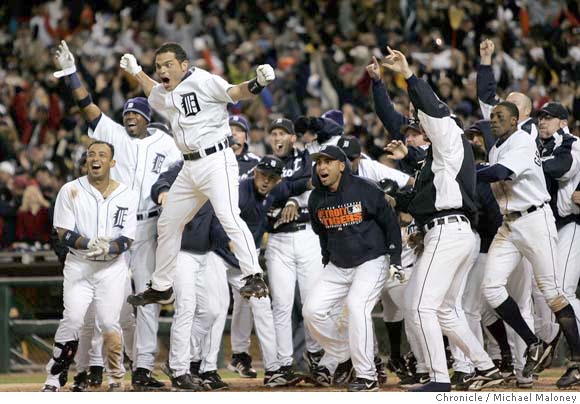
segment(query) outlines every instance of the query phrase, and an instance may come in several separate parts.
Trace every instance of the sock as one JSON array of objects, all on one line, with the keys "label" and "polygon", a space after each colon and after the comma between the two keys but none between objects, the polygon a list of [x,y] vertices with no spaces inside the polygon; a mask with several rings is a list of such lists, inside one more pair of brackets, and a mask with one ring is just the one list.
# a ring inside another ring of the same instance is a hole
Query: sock
[{"label": "sock", "polygon": [[391,359],[400,359],[401,355],[401,340],[403,324],[403,321],[399,321],[397,322],[385,322],[386,327],[390,345],[390,353]]},{"label": "sock", "polygon": [[536,337],[523,318],[516,302],[509,296],[506,300],[495,309],[496,313],[523,339],[528,346],[539,341],[540,340]]},{"label": "sock", "polygon": [[565,337],[572,354],[572,361],[580,361],[580,337],[575,315],[572,306],[569,304],[562,309],[554,313]]},{"label": "sock", "polygon": [[506,330],[505,325],[503,320],[499,319],[498,320],[487,327],[487,328],[498,344],[501,351],[502,357],[507,356],[511,356],[511,350],[508,342]]}]

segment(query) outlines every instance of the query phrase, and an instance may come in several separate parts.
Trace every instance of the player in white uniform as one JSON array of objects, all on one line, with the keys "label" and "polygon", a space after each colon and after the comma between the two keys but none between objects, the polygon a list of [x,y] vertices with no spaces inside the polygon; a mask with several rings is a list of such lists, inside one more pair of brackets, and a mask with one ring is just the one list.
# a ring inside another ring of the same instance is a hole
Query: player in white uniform
[{"label": "player in white uniform", "polygon": [[[123,125],[118,124],[102,112],[76,77],[74,57],[63,40],[59,47],[57,59],[62,70],[68,69],[64,80],[71,89],[89,125],[89,137],[111,143],[117,152],[118,163],[111,171],[112,178],[126,184],[139,195],[139,204],[137,212],[137,230],[136,237],[128,256],[136,293],[141,293],[145,290],[155,268],[155,252],[157,245],[157,220],[161,211],[157,204],[150,197],[151,188],[161,173],[166,171],[173,163],[183,158],[173,139],[161,129],[148,128],[151,118],[151,111],[147,100],[141,96],[126,101],[123,111]],[[157,350],[157,334],[160,305],[137,308],[135,343],[135,352],[128,352],[134,367],[132,382],[134,390],[161,388],[163,384],[152,377],[151,372],[154,367]]]},{"label": "player in white uniform", "polygon": [[126,186],[110,178],[110,169],[115,165],[113,145],[98,141],[89,146],[87,155],[88,175],[65,184],[58,194],[55,206],[54,225],[61,240],[71,249],[65,261],[63,290],[64,312],[56,334],[52,357],[46,367],[48,374],[42,391],[58,391],[66,381],[66,373],[74,357],[78,346],[79,332],[90,304],[95,301],[96,321],[102,332],[106,355],[110,391],[122,391],[124,374],[121,330],[119,324],[119,318],[123,302],[127,273],[127,263],[123,256],[135,238],[136,224],[137,195]]},{"label": "player in white uniform", "polygon": [[[527,378],[540,367],[553,348],[539,340],[524,320],[515,301],[510,297],[505,287],[509,276],[524,256],[531,262],[536,281],[549,306],[553,311],[572,352],[572,362],[580,361],[580,338],[574,310],[558,284],[558,272],[557,235],[553,214],[548,204],[550,197],[547,191],[542,165],[535,141],[525,132],[517,128],[519,113],[514,103],[503,102],[496,105],[491,114],[491,129],[498,141],[490,151],[489,158],[490,166],[478,171],[478,180],[490,182],[504,220],[490,247],[484,276],[483,289],[484,296],[495,311],[527,344],[526,363],[522,373]],[[560,388],[573,381],[567,373],[557,383]],[[579,370],[574,368],[572,374]]]},{"label": "player in white uniform", "polygon": [[227,104],[254,97],[275,78],[273,67],[264,64],[257,68],[257,78],[239,85],[231,85],[221,78],[198,68],[190,69],[185,52],[178,44],[170,43],[162,46],[155,52],[155,67],[161,83],[157,83],[144,73],[133,55],[125,54],[121,60],[121,66],[138,80],[149,99],[151,106],[168,118],[174,131],[176,144],[184,156],[184,167],[167,195],[165,206],[158,223],[158,247],[156,253],[156,266],[151,285],[145,292],[129,297],[131,304],[142,305],[169,301],[172,295],[173,273],[184,227],[207,200],[210,200],[218,218],[231,240],[242,271],[247,279],[241,290],[242,296],[264,297],[268,292],[247,225],[239,218],[238,197],[238,168],[235,156],[228,143],[229,130]]}]

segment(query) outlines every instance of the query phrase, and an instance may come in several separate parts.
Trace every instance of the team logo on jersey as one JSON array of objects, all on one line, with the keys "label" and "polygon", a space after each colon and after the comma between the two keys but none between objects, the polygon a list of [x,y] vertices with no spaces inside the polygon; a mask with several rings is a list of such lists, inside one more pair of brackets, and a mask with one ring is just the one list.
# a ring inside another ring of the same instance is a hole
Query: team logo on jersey
[{"label": "team logo on jersey", "polygon": [[342,205],[317,210],[317,216],[321,223],[327,228],[337,228],[342,229],[342,227],[354,225],[363,222],[363,210],[361,202],[353,202]]},{"label": "team logo on jersey", "polygon": [[200,110],[200,108],[196,93],[194,92],[185,94],[181,94],[182,100],[181,104],[186,116],[195,116]]},{"label": "team logo on jersey", "polygon": [[160,174],[161,172],[162,165],[166,157],[166,156],[162,154],[156,153],[156,155],[153,164],[152,172],[155,173]]},{"label": "team logo on jersey", "polygon": [[125,207],[121,207],[117,206],[117,210],[114,215],[113,217],[114,221],[113,227],[124,228],[124,224],[126,219],[127,211],[128,213],[128,208]]}]

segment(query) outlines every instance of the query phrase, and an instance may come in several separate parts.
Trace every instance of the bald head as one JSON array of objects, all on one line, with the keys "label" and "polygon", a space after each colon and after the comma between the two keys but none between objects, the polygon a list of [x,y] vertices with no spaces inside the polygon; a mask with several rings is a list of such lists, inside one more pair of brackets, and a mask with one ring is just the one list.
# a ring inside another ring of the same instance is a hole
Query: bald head
[{"label": "bald head", "polygon": [[518,122],[520,122],[529,118],[532,111],[532,103],[530,98],[526,95],[522,93],[518,92],[512,92],[507,96],[506,101],[510,102],[516,105],[519,111],[519,115]]}]

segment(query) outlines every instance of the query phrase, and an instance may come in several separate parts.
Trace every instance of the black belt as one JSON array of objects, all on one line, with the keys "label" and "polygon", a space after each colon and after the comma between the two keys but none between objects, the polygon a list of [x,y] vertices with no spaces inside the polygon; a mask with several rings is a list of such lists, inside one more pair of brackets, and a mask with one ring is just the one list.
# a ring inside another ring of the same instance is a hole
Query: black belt
[{"label": "black belt", "polygon": [[158,209],[154,209],[156,210],[149,211],[148,213],[142,214],[137,214],[137,220],[139,221],[151,218],[156,217],[160,215],[160,210]]},{"label": "black belt", "polygon": [[289,224],[283,227],[279,232],[274,232],[277,233],[286,233],[297,232],[303,230],[305,230],[307,227],[306,223],[292,223],[294,224]]},{"label": "black belt", "polygon": [[466,223],[470,223],[466,216],[460,215],[452,215],[450,216],[446,216],[434,219],[430,222],[423,226],[423,230],[426,232],[438,225],[442,225],[448,223],[457,223],[462,221]]},{"label": "black belt", "polygon": [[523,216],[524,215],[532,213],[544,207],[546,203],[544,203],[539,206],[533,206],[524,211],[518,211],[509,213],[503,216],[507,220],[515,220]]},{"label": "black belt", "polygon": [[203,154],[199,151],[197,151],[183,155],[184,160],[197,160],[205,156],[207,156],[222,150],[224,150],[229,146],[229,142],[228,137],[213,146],[203,150]]}]

